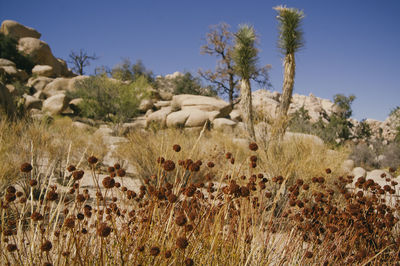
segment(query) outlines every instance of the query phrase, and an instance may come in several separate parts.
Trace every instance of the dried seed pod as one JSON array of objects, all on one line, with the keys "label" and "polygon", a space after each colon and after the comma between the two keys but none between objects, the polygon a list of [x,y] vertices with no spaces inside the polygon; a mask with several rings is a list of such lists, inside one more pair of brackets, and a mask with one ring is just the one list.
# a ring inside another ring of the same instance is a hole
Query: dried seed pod
[{"label": "dried seed pod", "polygon": [[181,150],[181,146],[177,144],[173,145],[173,150],[176,152],[180,152]]},{"label": "dried seed pod", "polygon": [[88,159],[88,163],[94,165],[92,164],[96,164],[98,161],[98,160],[95,156],[90,156]]},{"label": "dried seed pod", "polygon": [[97,230],[97,234],[101,237],[105,237],[104,238],[109,236],[111,232],[111,227],[110,227],[105,223],[101,223],[98,228]]},{"label": "dried seed pod", "polygon": [[49,252],[52,248],[52,243],[50,241],[46,240],[47,241],[44,241],[40,248],[42,252]]},{"label": "dried seed pod", "polygon": [[33,168],[31,164],[29,163],[23,163],[20,168],[21,172],[27,173],[31,172],[31,171]]},{"label": "dried seed pod", "polygon": [[159,247],[155,247],[157,246],[153,247],[150,249],[150,255],[154,256],[158,256],[160,252],[160,251]]},{"label": "dried seed pod", "polygon": [[165,160],[163,167],[165,171],[169,172],[174,170],[175,168],[175,163],[171,160],[167,160],[166,162]]},{"label": "dried seed pod", "polygon": [[182,249],[186,249],[186,248],[189,244],[187,239],[185,238],[187,237],[178,237],[176,241],[176,244],[178,248]]},{"label": "dried seed pod", "polygon": [[258,149],[258,145],[254,142],[253,142],[249,144],[249,149],[253,151],[257,151]]}]

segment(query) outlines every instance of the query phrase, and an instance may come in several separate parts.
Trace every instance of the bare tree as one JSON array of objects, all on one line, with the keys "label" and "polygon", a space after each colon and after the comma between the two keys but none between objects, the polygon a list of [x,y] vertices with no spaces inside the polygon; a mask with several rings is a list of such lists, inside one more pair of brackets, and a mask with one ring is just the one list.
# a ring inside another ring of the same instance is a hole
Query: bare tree
[{"label": "bare tree", "polygon": [[230,104],[233,104],[235,90],[237,90],[238,80],[235,74],[232,57],[233,47],[233,41],[234,35],[230,31],[230,26],[225,23],[219,23],[221,24],[211,26],[210,29],[206,36],[206,44],[201,47],[201,53],[204,54],[214,55],[220,58],[217,64],[215,71],[209,70],[203,71],[199,69],[199,74],[206,80],[216,85],[218,91],[229,95],[229,100]]},{"label": "bare tree", "polygon": [[[201,53],[219,57],[215,70],[199,70],[199,73],[202,78],[216,86],[217,89],[220,93],[228,95],[230,104],[234,106],[234,100],[237,96],[240,86],[239,82],[240,78],[235,71],[235,63],[233,59],[234,43],[234,34],[230,30],[230,26],[226,23],[222,23],[210,26],[210,30],[206,35],[205,43],[201,48]],[[257,68],[251,78],[262,87],[270,87],[269,77],[268,72],[271,67],[269,64],[261,68]]]},{"label": "bare tree", "polygon": [[83,50],[85,49],[80,49],[79,52],[72,51],[69,55],[69,59],[71,59],[67,62],[70,63],[74,66],[72,66],[72,70],[76,73],[80,75],[84,75],[84,68],[90,65],[90,62],[99,58],[95,54],[91,55],[88,55],[87,51]]}]

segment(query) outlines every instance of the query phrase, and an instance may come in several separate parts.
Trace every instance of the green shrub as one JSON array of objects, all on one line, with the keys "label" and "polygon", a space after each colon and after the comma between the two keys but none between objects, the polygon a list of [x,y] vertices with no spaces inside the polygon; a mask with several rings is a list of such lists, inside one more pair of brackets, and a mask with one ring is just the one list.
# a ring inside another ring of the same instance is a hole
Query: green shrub
[{"label": "green shrub", "polygon": [[191,73],[187,72],[185,74],[177,77],[173,80],[174,88],[174,89],[173,93],[177,95],[178,94],[190,94],[197,95],[212,96],[216,96],[217,92],[210,86],[203,87],[199,78],[198,77],[194,77]]},{"label": "green shrub", "polygon": [[147,82],[152,85],[153,85],[154,81],[154,76],[153,72],[147,69],[146,68],[141,60],[136,60],[138,61],[134,64],[133,65],[129,59],[124,59],[123,62],[118,65],[111,70],[111,76],[116,79],[123,81],[135,81],[140,78],[144,77]]},{"label": "green shrub", "polygon": [[34,67],[34,63],[33,62],[29,57],[22,54],[17,50],[17,41],[0,33],[0,58],[8,59],[9,60],[14,62],[15,63],[17,68],[20,69],[24,70],[29,74],[33,73],[32,72],[32,68]]},{"label": "green shrub", "polygon": [[106,75],[101,75],[99,76],[93,76],[78,82],[76,86],[76,90],[68,95],[73,98],[82,98],[83,100],[79,107],[81,111],[80,115],[94,119],[99,119],[116,123],[125,122],[137,115],[138,111],[137,109],[142,99],[146,97],[146,89],[149,85],[145,77],[138,77],[135,82],[129,83],[109,79]]},{"label": "green shrub", "polygon": [[296,111],[291,117],[289,123],[289,131],[294,132],[296,132],[308,134],[312,134],[313,132],[313,125],[311,121],[310,122],[310,117],[308,112],[303,105],[300,109],[296,110]]}]

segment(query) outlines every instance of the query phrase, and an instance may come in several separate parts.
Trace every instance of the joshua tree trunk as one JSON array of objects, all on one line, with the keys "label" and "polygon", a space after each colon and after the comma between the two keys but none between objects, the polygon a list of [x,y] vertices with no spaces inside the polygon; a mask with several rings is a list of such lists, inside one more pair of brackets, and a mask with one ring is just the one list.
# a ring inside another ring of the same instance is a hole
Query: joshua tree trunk
[{"label": "joshua tree trunk", "polygon": [[254,141],[256,140],[254,127],[253,124],[252,102],[251,96],[251,92],[250,81],[245,79],[241,79],[241,84],[240,88],[241,96],[240,103],[240,107],[242,114],[243,121],[250,140]]},{"label": "joshua tree trunk", "polygon": [[283,93],[281,97],[280,110],[280,117],[282,118],[286,116],[288,112],[292,96],[293,89],[294,85],[295,69],[295,60],[294,53],[290,53],[292,54],[288,54],[285,56],[284,67],[284,74],[283,89]]}]

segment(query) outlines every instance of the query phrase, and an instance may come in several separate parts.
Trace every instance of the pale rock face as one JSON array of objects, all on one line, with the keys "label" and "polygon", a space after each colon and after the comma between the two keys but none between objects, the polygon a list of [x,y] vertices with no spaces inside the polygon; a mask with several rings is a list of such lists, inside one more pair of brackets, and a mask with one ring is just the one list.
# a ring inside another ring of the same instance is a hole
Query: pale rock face
[{"label": "pale rock face", "polygon": [[186,110],[182,110],[169,114],[166,119],[166,126],[169,127],[199,127],[204,126],[204,124],[208,121],[210,116],[209,112],[201,111],[203,110],[193,109],[184,109]]},{"label": "pale rock face", "polygon": [[16,65],[10,65],[6,66],[0,66],[0,70],[1,68],[6,74],[10,76],[14,79],[20,80],[21,81],[25,81],[29,77],[27,73],[23,70],[18,69],[14,66]]},{"label": "pale rock face", "polygon": [[37,91],[42,91],[48,84],[54,80],[54,79],[46,77],[39,77],[35,78],[31,77],[28,81],[27,86],[32,87]]},{"label": "pale rock face", "polygon": [[166,125],[166,119],[169,114],[172,113],[172,110],[170,106],[166,107],[164,107],[159,110],[148,115],[146,119],[146,126],[147,128],[150,124],[155,123],[161,126],[161,127],[165,127]]},{"label": "pale rock face", "polygon": [[223,132],[233,132],[234,129],[237,124],[237,123],[229,119],[223,118],[218,118],[214,120],[213,120],[212,124],[214,129],[219,130]]},{"label": "pale rock face", "polygon": [[366,177],[367,175],[367,173],[365,169],[361,167],[357,167],[353,169],[352,174],[356,180],[357,179],[360,177]]},{"label": "pale rock face", "polygon": [[61,63],[58,59],[54,57],[48,44],[40,40],[33,38],[29,37],[25,37],[20,39],[18,43],[18,50],[21,52],[30,56],[35,64],[40,65],[48,65],[52,67],[55,75],[60,76],[67,72],[66,64]]},{"label": "pale rock face", "polygon": [[51,77],[55,75],[54,74],[53,67],[48,65],[36,65],[32,70],[32,74],[39,76],[47,77]]},{"label": "pale rock face", "polygon": [[1,58],[0,59],[0,67],[6,66],[10,66],[16,68],[16,64],[13,62],[7,59]]},{"label": "pale rock face", "polygon": [[152,100],[150,99],[143,99],[140,103],[138,109],[138,110],[142,112],[146,112],[147,110],[152,109],[154,105]]},{"label": "pale rock face", "polygon": [[39,99],[35,97],[25,94],[23,96],[25,99],[25,108],[29,110],[30,109],[41,109],[42,107],[42,100]]},{"label": "pale rock face", "polygon": [[[316,97],[312,94],[308,96],[296,94],[293,94],[291,103],[289,109],[288,113],[293,114],[302,107],[307,110],[312,122],[316,122],[325,115],[330,115],[333,113],[337,112],[337,108],[335,104],[327,99],[323,99]],[[252,93],[252,98],[254,109],[257,112],[265,113],[268,117],[273,119],[276,118],[277,110],[279,106],[280,102],[280,94],[277,92],[273,92],[266,90],[258,90]]]},{"label": "pale rock face", "polygon": [[342,163],[341,169],[342,168],[346,173],[350,173],[354,168],[354,161],[350,159],[346,160]]},{"label": "pale rock face", "polygon": [[15,21],[11,20],[4,20],[1,25],[1,27],[0,32],[7,36],[8,36],[17,40],[21,38],[28,37],[30,37],[38,39],[41,37],[41,34],[36,30],[32,28],[23,25]]},{"label": "pale rock face", "polygon": [[78,98],[71,100],[68,105],[71,110],[76,114],[78,114],[80,112],[79,103],[80,105],[83,101],[83,99],[81,98]]},{"label": "pale rock face", "polygon": [[58,94],[48,98],[43,102],[43,106],[42,111],[50,113],[51,115],[55,115],[60,114],[65,110],[68,105],[68,100],[65,94]]},{"label": "pale rock face", "polygon": [[68,91],[71,92],[75,90],[75,86],[78,81],[88,78],[88,76],[76,76],[78,77],[70,78],[57,78],[55,79],[46,86],[43,90],[43,91],[48,97],[59,93]]},{"label": "pale rock face", "polygon": [[234,109],[234,111],[233,109],[229,115],[230,119],[236,122],[240,122],[242,121],[241,114],[239,110]]},{"label": "pale rock face", "polygon": [[231,110],[229,110],[230,104],[222,100],[211,97],[196,95],[182,94],[180,95],[175,95],[172,100],[171,105],[179,106],[179,109],[191,108],[195,107],[194,108],[205,111],[220,111],[226,109],[230,111],[225,115],[229,114]]}]

